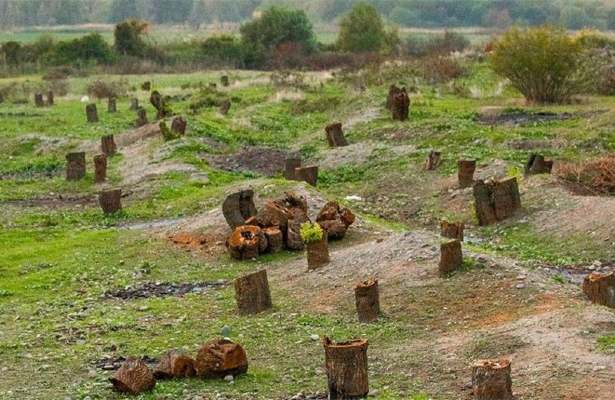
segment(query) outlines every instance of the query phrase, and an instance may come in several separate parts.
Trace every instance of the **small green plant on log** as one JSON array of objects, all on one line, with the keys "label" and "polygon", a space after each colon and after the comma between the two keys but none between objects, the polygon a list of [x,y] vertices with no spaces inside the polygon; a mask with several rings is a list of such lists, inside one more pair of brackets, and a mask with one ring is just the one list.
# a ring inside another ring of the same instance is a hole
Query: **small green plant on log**
[{"label": "small green plant on log", "polygon": [[322,227],[316,223],[308,222],[301,224],[300,233],[302,239],[304,243],[308,244],[309,243],[317,242],[323,239],[324,233]]}]

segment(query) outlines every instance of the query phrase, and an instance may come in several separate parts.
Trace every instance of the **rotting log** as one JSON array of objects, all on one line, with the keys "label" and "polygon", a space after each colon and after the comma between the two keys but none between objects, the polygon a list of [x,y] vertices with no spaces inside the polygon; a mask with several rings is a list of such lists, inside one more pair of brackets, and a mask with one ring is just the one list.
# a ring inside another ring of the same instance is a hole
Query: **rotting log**
[{"label": "rotting log", "polygon": [[116,372],[114,376],[110,380],[115,390],[122,393],[137,394],[151,390],[155,387],[156,381],[151,370],[141,359],[132,358],[128,358]]},{"label": "rotting log", "polygon": [[355,292],[355,300],[358,318],[359,321],[367,323],[372,322],[377,320],[380,312],[378,281],[374,278],[368,278],[370,279],[358,283],[354,290]]},{"label": "rotting log", "polygon": [[137,111],[137,118],[135,122],[136,127],[140,127],[146,125],[148,122],[147,113],[145,109],[143,108],[138,108]]},{"label": "rotting log", "polygon": [[171,125],[171,130],[174,134],[182,136],[185,135],[186,130],[187,126],[187,122],[183,117],[179,116],[173,118]]},{"label": "rotting log", "polygon": [[460,241],[456,239],[452,240],[441,243],[441,255],[439,263],[439,270],[440,276],[445,276],[452,272],[461,268],[463,261],[462,250]]},{"label": "rotting log", "polygon": [[431,150],[426,160],[424,169],[429,171],[434,170],[441,164],[441,152]]},{"label": "rotting log", "polygon": [[342,239],[345,235],[349,227],[355,220],[354,214],[347,208],[340,207],[339,203],[335,201],[330,201],[324,205],[317,216],[316,221],[327,233],[328,239],[333,240]]},{"label": "rotting log", "polygon": [[86,173],[86,163],[85,152],[75,152],[66,154],[66,180],[72,181],[79,180],[84,178]]},{"label": "rotting log", "polygon": [[511,372],[511,365],[510,360],[502,359],[496,360],[479,360],[472,364],[472,384],[474,399],[479,400],[513,400]]},{"label": "rotting log", "polygon": [[458,182],[460,187],[464,188],[472,186],[474,179],[474,175],[476,167],[476,160],[458,160]]},{"label": "rotting log", "polygon": [[330,257],[328,247],[328,243],[327,239],[326,232],[321,240],[310,242],[306,244],[307,254],[307,258],[308,270],[314,270],[322,267],[326,265],[330,262]]},{"label": "rotting log", "polygon": [[99,154],[93,157],[95,173],[95,183],[101,183],[106,180],[107,170],[107,156],[104,154]]},{"label": "rotting log", "polygon": [[410,100],[405,88],[405,87],[399,90],[398,92],[393,95],[392,100],[391,108],[392,116],[393,120],[404,121],[408,120],[409,112]]},{"label": "rotting log", "polygon": [[260,227],[252,225],[244,225],[236,227],[226,241],[226,246],[231,257],[238,260],[243,260],[255,258],[261,253],[265,251],[267,247],[267,240]]},{"label": "rotting log", "polygon": [[336,147],[347,146],[348,144],[343,131],[342,127],[342,123],[338,122],[327,125],[325,128],[326,137],[329,147]]},{"label": "rotting log", "polygon": [[117,100],[115,97],[111,96],[110,96],[107,101],[107,109],[108,113],[116,113],[117,111]]},{"label": "rotting log", "polygon": [[99,203],[105,215],[106,214],[112,214],[121,210],[121,189],[112,189],[110,190],[101,191],[99,195]]},{"label": "rotting log", "polygon": [[464,230],[465,224],[462,222],[449,222],[445,220],[441,220],[440,225],[440,233],[442,237],[453,239],[456,239],[460,241],[464,241]]},{"label": "rotting log", "polygon": [[334,343],[326,336],[323,341],[325,353],[325,365],[328,383],[329,399],[341,399],[358,398],[366,396],[369,392],[368,375],[368,362],[367,358],[368,340],[359,339],[340,343]]},{"label": "rotting log", "polygon": [[304,167],[299,167],[295,169],[295,174],[296,180],[300,181],[304,181],[312,186],[317,186],[318,174],[318,166],[306,166]]},{"label": "rotting log", "polygon": [[550,174],[552,170],[553,164],[553,160],[546,160],[543,155],[537,154],[531,154],[525,166],[525,175],[544,174]]},{"label": "rotting log", "polygon": [[268,246],[266,251],[272,253],[280,251],[284,248],[284,236],[282,232],[279,227],[271,226],[273,227],[267,227],[263,228],[263,232],[267,240]]},{"label": "rotting log", "polygon": [[264,269],[257,272],[245,275],[235,279],[234,283],[235,293],[239,313],[243,315],[252,314],[256,314],[272,308],[272,304],[266,270]]},{"label": "rotting log", "polygon": [[111,135],[106,135],[101,137],[101,149],[102,153],[108,156],[111,156],[115,154],[117,150],[117,148],[116,144],[114,140],[114,135],[110,134]]},{"label": "rotting log", "polygon": [[153,374],[156,379],[186,378],[195,376],[196,372],[194,366],[194,359],[185,353],[175,350],[170,350],[163,355],[155,368]]},{"label": "rotting log", "polygon": [[86,105],[86,112],[87,122],[92,123],[96,123],[100,120],[98,118],[97,107],[95,103],[91,103],[91,104]]},{"label": "rotting log", "polygon": [[244,190],[233,193],[226,197],[225,201],[223,202],[222,209],[224,217],[228,224],[232,229],[245,224],[245,221],[249,218],[257,215],[257,211],[254,202],[254,191],[250,189]]},{"label": "rotting log", "polygon": [[45,105],[45,103],[44,98],[42,93],[35,93],[34,98],[34,102],[36,107],[44,107]]},{"label": "rotting log", "polygon": [[220,378],[229,375],[235,376],[241,374],[246,373],[248,369],[248,362],[246,353],[242,346],[227,339],[220,339],[211,341],[205,344],[199,350],[195,362],[195,367],[197,376],[205,378]]},{"label": "rotting log", "polygon": [[594,303],[613,308],[615,308],[615,273],[602,274],[600,273],[591,273],[586,276],[583,282],[582,289],[585,295]]}]

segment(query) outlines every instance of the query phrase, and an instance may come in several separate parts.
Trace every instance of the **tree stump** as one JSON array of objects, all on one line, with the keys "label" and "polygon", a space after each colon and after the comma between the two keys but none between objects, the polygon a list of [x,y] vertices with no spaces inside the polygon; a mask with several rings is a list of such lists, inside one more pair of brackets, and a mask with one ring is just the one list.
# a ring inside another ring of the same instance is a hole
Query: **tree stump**
[{"label": "tree stump", "polygon": [[146,91],[150,91],[151,89],[151,83],[150,81],[146,81],[142,83],[141,88],[142,90]]},{"label": "tree stump", "polygon": [[390,111],[394,110],[393,109],[394,97],[401,92],[400,88],[393,84],[389,88],[389,90],[386,102],[386,108]]},{"label": "tree stump", "polygon": [[154,107],[157,111],[157,120],[163,119],[171,114],[171,112],[165,99],[158,91],[153,91],[150,96],[150,102]]},{"label": "tree stump", "polygon": [[220,114],[225,115],[227,115],[231,107],[231,101],[228,99],[222,101],[219,107],[219,110]]},{"label": "tree stump", "polygon": [[100,120],[98,120],[97,108],[95,103],[91,103],[91,104],[86,105],[86,110],[87,122],[92,123],[96,123]]},{"label": "tree stump", "polygon": [[153,389],[155,387],[156,383],[154,376],[148,366],[140,359],[132,358],[128,358],[116,372],[114,376],[110,380],[115,390],[122,393],[137,394]]},{"label": "tree stump", "polygon": [[475,210],[479,225],[483,226],[492,224],[497,222],[492,196],[492,187],[480,179],[473,186],[473,191]]},{"label": "tree stump", "polygon": [[394,120],[403,121],[407,121],[409,114],[409,110],[410,100],[405,88],[401,88],[399,92],[393,95],[391,107],[392,117]]},{"label": "tree stump", "polygon": [[139,108],[137,111],[137,118],[135,123],[136,127],[140,127],[145,125],[148,124],[147,111],[143,108]]},{"label": "tree stump", "polygon": [[288,180],[296,180],[295,170],[301,167],[302,162],[301,158],[287,158],[285,161],[285,165],[284,178]]},{"label": "tree stump", "polygon": [[114,97],[112,96],[108,98],[107,102],[107,107],[108,113],[116,113],[117,111],[117,99]]},{"label": "tree stump", "polygon": [[265,251],[267,247],[267,240],[260,227],[252,225],[245,225],[236,227],[227,240],[226,243],[227,248],[231,257],[238,260],[243,260],[255,258],[261,253]]},{"label": "tree stump", "polygon": [[240,314],[244,315],[249,314],[256,314],[272,308],[272,302],[268,283],[266,270],[262,270],[238,278],[234,280],[235,296]]},{"label": "tree stump", "polygon": [[615,308],[615,273],[604,274],[596,273],[591,273],[585,277],[582,287],[584,294],[594,303],[613,308]]},{"label": "tree stump", "polygon": [[221,83],[223,87],[228,87],[230,83],[229,78],[227,75],[222,75],[220,79]]},{"label": "tree stump", "polygon": [[442,237],[453,239],[456,239],[460,241],[464,240],[464,222],[450,222],[443,220],[440,223],[440,233]]},{"label": "tree stump", "polygon": [[121,210],[121,189],[113,189],[100,192],[99,197],[99,203],[103,211],[103,213],[109,215]]},{"label": "tree stump", "polygon": [[304,181],[313,186],[317,186],[318,174],[318,166],[307,166],[305,167],[299,167],[295,169],[295,174],[296,180],[300,181]]},{"label": "tree stump", "polygon": [[246,190],[242,190],[227,196],[222,206],[223,214],[228,224],[232,229],[245,224],[245,221],[249,218],[257,215],[257,211],[254,202],[254,191],[250,189]]},{"label": "tree stump", "polygon": [[290,250],[303,250],[305,246],[300,234],[300,229],[301,225],[309,220],[306,213],[298,210],[293,210],[287,222],[286,243],[286,247]]},{"label": "tree stump", "polygon": [[511,365],[509,360],[501,359],[499,360],[479,360],[472,365],[472,385],[475,400],[513,400],[512,390]]},{"label": "tree stump", "polygon": [[179,116],[173,118],[171,125],[171,130],[174,134],[182,136],[185,135],[186,130],[187,126],[187,122],[183,117]]},{"label": "tree stump", "polygon": [[520,196],[516,177],[511,177],[496,182],[493,191],[493,199],[495,207],[495,213],[497,220],[501,221],[512,216],[521,206],[520,200]]},{"label": "tree stump", "polygon": [[306,244],[307,252],[307,258],[308,270],[314,270],[322,267],[326,265],[330,262],[330,258],[328,248],[328,244],[327,240],[326,235],[321,240],[310,242]]},{"label": "tree stump", "polygon": [[441,255],[439,265],[439,272],[441,276],[446,276],[451,272],[461,268],[463,260],[461,242],[457,239],[441,243]]},{"label": "tree stump", "polygon": [[334,343],[326,336],[323,341],[325,352],[325,364],[328,383],[329,399],[341,399],[358,398],[366,396],[369,393],[367,352],[368,344],[367,340],[359,339],[347,342],[338,343]]},{"label": "tree stump", "polygon": [[135,111],[139,110],[139,102],[138,98],[132,98],[131,101],[130,109],[131,111]]},{"label": "tree stump", "polygon": [[284,236],[282,232],[279,227],[267,227],[263,228],[263,232],[267,240],[268,246],[267,251],[273,253],[280,251],[284,248]]},{"label": "tree stump", "polygon": [[550,174],[552,170],[553,164],[553,160],[545,160],[544,156],[539,154],[531,154],[529,159],[525,167],[525,175],[542,174]]},{"label": "tree stump", "polygon": [[460,188],[464,188],[472,186],[474,179],[474,174],[476,167],[476,160],[458,160],[458,180]]},{"label": "tree stump", "polygon": [[424,169],[429,171],[431,170],[435,170],[441,163],[441,152],[431,150],[427,158]]},{"label": "tree stump", "polygon": [[47,96],[47,105],[49,106],[53,106],[55,104],[54,97],[54,93],[52,91],[48,91]]},{"label": "tree stump", "polygon": [[348,144],[343,131],[341,123],[337,122],[326,126],[325,128],[327,141],[330,147],[334,147],[347,146]]},{"label": "tree stump", "polygon": [[163,355],[154,370],[153,374],[156,379],[186,378],[195,376],[196,372],[194,366],[195,361],[189,356],[182,352],[175,350],[170,350]]},{"label": "tree stump", "polygon": [[367,323],[372,322],[377,320],[380,312],[379,297],[378,281],[373,278],[368,279],[368,280],[360,282],[355,288],[355,299],[357,312],[359,321]]},{"label": "tree stump", "polygon": [[94,162],[95,172],[95,183],[101,183],[106,180],[107,166],[107,156],[104,154],[100,154],[93,157]]},{"label": "tree stump", "polygon": [[73,153],[68,153],[66,156],[67,165],[66,168],[66,180],[70,181],[84,179],[86,172],[86,167],[85,152],[75,152]]},{"label": "tree stump", "polygon": [[45,103],[44,98],[42,93],[35,93],[34,98],[35,106],[38,107],[44,107],[45,105]]},{"label": "tree stump", "polygon": [[223,339],[208,342],[201,347],[198,352],[195,363],[195,367],[197,376],[205,378],[218,378],[230,375],[236,376],[247,372],[248,368],[248,362],[246,353],[242,346],[229,340]]},{"label": "tree stump", "polygon": [[354,214],[347,208],[342,208],[336,201],[332,201],[325,204],[317,216],[316,221],[326,231],[328,240],[335,240],[342,239],[345,235],[349,227],[355,220]]},{"label": "tree stump", "polygon": [[116,144],[114,140],[114,135],[110,134],[112,135],[106,135],[101,137],[101,149],[102,153],[108,156],[111,156],[115,154],[117,150],[117,148]]}]

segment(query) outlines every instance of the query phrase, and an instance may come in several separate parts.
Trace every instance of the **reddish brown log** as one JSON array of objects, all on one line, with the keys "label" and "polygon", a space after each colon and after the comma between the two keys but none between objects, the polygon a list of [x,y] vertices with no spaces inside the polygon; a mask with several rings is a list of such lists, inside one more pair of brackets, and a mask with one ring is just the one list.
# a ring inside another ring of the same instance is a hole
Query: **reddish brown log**
[{"label": "reddish brown log", "polygon": [[245,275],[234,280],[235,296],[240,314],[256,314],[272,308],[272,302],[268,283],[266,270],[264,269],[257,272]]},{"label": "reddish brown log", "polygon": [[38,107],[44,107],[45,105],[45,103],[44,98],[42,93],[35,93],[34,98],[35,106]]},{"label": "reddish brown log", "polygon": [[287,158],[285,162],[285,165],[284,178],[288,180],[296,180],[295,171],[296,168],[300,168],[302,163],[301,158]]},{"label": "reddish brown log", "polygon": [[326,135],[327,142],[330,147],[334,147],[347,146],[348,144],[343,131],[341,123],[337,122],[338,123],[333,123],[325,127]]},{"label": "reddish brown log", "polygon": [[317,186],[318,172],[318,166],[308,166],[304,167],[300,167],[295,169],[296,180],[300,181],[304,181],[313,186]]},{"label": "reddish brown log", "polygon": [[525,175],[542,174],[550,174],[553,166],[553,160],[545,160],[544,156],[539,154],[531,154],[529,159],[525,167]]},{"label": "reddish brown log", "polygon": [[138,108],[137,111],[137,118],[135,122],[136,127],[140,127],[146,125],[148,122],[147,113],[145,109],[143,108]]},{"label": "reddish brown log", "polygon": [[355,216],[349,209],[340,207],[338,203],[334,201],[330,201],[321,210],[316,219],[319,224],[327,233],[328,239],[333,240],[342,239],[345,235],[349,226],[355,221]]},{"label": "reddish brown log", "polygon": [[99,203],[102,209],[105,214],[112,214],[120,210],[121,210],[121,189],[115,189],[111,190],[103,191],[99,194]]},{"label": "reddish brown log", "polygon": [[94,156],[95,178],[95,182],[98,183],[104,182],[106,180],[107,168],[107,156],[104,154],[99,154]]},{"label": "reddish brown log", "polygon": [[404,121],[408,119],[409,113],[410,100],[405,88],[401,88],[398,92],[393,95],[391,107],[392,117],[395,120]]},{"label": "reddish brown log", "polygon": [[227,197],[223,203],[222,208],[223,214],[229,226],[233,229],[239,226],[244,225],[246,220],[251,217],[258,215],[254,203],[254,191],[250,189],[233,193]]},{"label": "reddish brown log", "polygon": [[512,390],[511,367],[510,361],[505,359],[497,360],[479,360],[472,365],[472,385],[475,400],[513,400]]},{"label": "reddish brown log", "polygon": [[288,219],[290,215],[288,209],[284,206],[277,203],[273,201],[268,201],[258,212],[256,218],[259,225],[263,227],[268,227],[275,226],[279,227],[282,231],[286,230]]},{"label": "reddish brown log", "polygon": [[380,312],[379,297],[378,281],[373,278],[368,279],[368,280],[360,282],[355,288],[355,299],[357,312],[359,321],[369,323],[377,320]]},{"label": "reddish brown log", "polygon": [[239,260],[243,260],[255,258],[267,248],[267,240],[260,227],[251,225],[237,226],[226,241],[226,246],[231,257]]},{"label": "reddish brown log", "polygon": [[131,101],[130,109],[131,111],[135,111],[139,110],[139,102],[138,98],[132,98]]},{"label": "reddish brown log", "polygon": [[460,240],[453,240],[441,243],[441,256],[439,264],[439,272],[441,276],[446,276],[451,272],[461,268],[463,260],[461,244]]},{"label": "reddish brown log", "polygon": [[611,308],[615,308],[615,273],[602,274],[598,273],[591,273],[585,277],[582,287],[584,294],[594,303],[606,306]]},{"label": "reddish brown log", "polygon": [[54,97],[54,93],[52,91],[48,91],[47,96],[47,106],[53,106],[55,103]]},{"label": "reddish brown log", "polygon": [[474,179],[474,174],[476,167],[476,160],[458,160],[458,180],[460,188],[464,188],[472,186]]},{"label": "reddish brown log", "polygon": [[99,121],[97,112],[97,108],[95,103],[91,103],[91,104],[86,105],[86,112],[87,122],[92,123],[96,123]]},{"label": "reddish brown log", "polygon": [[478,180],[473,186],[473,191],[475,210],[478,221],[481,226],[492,224],[498,221],[496,218],[492,195],[492,185],[488,184],[481,180]]},{"label": "reddish brown log", "polygon": [[109,96],[107,103],[107,107],[108,113],[116,113],[117,111],[117,100],[115,97],[111,96],[110,98]]},{"label": "reddish brown log", "polygon": [[325,364],[328,383],[329,399],[341,399],[358,398],[366,396],[369,392],[367,352],[368,344],[367,340],[360,339],[341,343],[334,343],[326,336],[323,341],[325,352]]},{"label": "reddish brown log", "polygon": [[262,229],[267,239],[268,246],[267,251],[273,253],[280,251],[284,248],[284,236],[282,232],[279,227],[267,227]]},{"label": "reddish brown log", "polygon": [[184,378],[196,376],[196,372],[194,366],[195,361],[191,357],[184,353],[176,350],[170,350],[163,355],[154,370],[153,374],[156,379],[161,379]]},{"label": "reddish brown log", "polygon": [[449,222],[443,219],[440,223],[440,228],[441,236],[446,238],[457,239],[460,241],[464,241],[464,226],[465,226],[463,222]]},{"label": "reddish brown log", "polygon": [[425,170],[435,170],[441,163],[441,152],[439,152],[432,150],[429,154],[426,161],[425,166]]},{"label": "reddish brown log", "polygon": [[183,136],[185,133],[187,126],[187,122],[183,117],[179,116],[178,116],[174,118],[173,119],[171,125],[171,131],[177,135]]},{"label": "reddish brown log", "polygon": [[117,150],[117,147],[113,135],[106,135],[101,137],[101,149],[102,153],[108,156],[111,156],[115,154]]},{"label": "reddish brown log", "polygon": [[137,394],[151,390],[155,387],[156,381],[150,369],[142,360],[134,358],[128,358],[110,380],[115,390],[122,393]]},{"label": "reddish brown log", "polygon": [[248,362],[246,353],[242,346],[229,340],[223,339],[208,342],[202,346],[198,352],[195,363],[195,367],[197,376],[207,378],[218,378],[230,375],[236,376],[247,372],[248,368]]},{"label": "reddish brown log", "polygon": [[330,262],[330,258],[328,248],[328,244],[327,240],[326,233],[322,240],[311,242],[306,244],[307,256],[308,270],[312,270],[320,268],[326,265]]},{"label": "reddish brown log", "polygon": [[86,173],[86,169],[85,152],[76,152],[74,153],[68,153],[66,156],[67,165],[66,163],[66,180],[79,180],[84,178]]}]

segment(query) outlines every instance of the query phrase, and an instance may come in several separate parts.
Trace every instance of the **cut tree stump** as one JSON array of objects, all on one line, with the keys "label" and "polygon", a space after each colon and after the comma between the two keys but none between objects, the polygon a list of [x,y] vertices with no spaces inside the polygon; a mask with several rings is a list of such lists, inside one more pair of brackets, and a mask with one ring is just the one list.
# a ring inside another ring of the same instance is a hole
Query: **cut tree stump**
[{"label": "cut tree stump", "polygon": [[267,250],[268,252],[273,253],[280,251],[284,248],[284,236],[282,232],[279,227],[271,226],[273,227],[267,227],[263,228],[263,232],[267,240],[268,245]]},{"label": "cut tree stump", "polygon": [[313,186],[317,186],[318,174],[318,166],[307,166],[305,167],[299,167],[295,169],[295,174],[296,180],[300,181],[304,181]]},{"label": "cut tree stump", "polygon": [[151,83],[150,81],[146,81],[142,83],[141,88],[142,90],[146,91],[150,91],[151,89]]},{"label": "cut tree stump", "polygon": [[219,111],[221,115],[227,115],[231,107],[231,101],[227,99],[222,101],[219,107]]},{"label": "cut tree stump", "polygon": [[334,343],[326,336],[323,341],[325,353],[325,364],[328,383],[329,399],[343,399],[358,398],[366,396],[369,392],[367,355],[368,341],[360,339],[339,343]]},{"label": "cut tree stump", "polygon": [[439,270],[440,276],[445,276],[454,271],[461,268],[463,260],[461,242],[455,239],[455,240],[448,241],[441,243],[441,255],[439,265]]},{"label": "cut tree stump", "polygon": [[424,169],[429,171],[434,170],[441,164],[441,152],[436,151],[432,150],[429,154],[426,161]]},{"label": "cut tree stump", "polygon": [[48,91],[47,96],[47,106],[52,106],[55,104],[55,100],[53,91]]},{"label": "cut tree stump", "polygon": [[34,98],[34,102],[36,107],[44,107],[45,105],[45,103],[44,98],[42,93],[35,93]]},{"label": "cut tree stump", "polygon": [[272,302],[268,283],[266,270],[263,269],[257,272],[245,275],[234,280],[235,296],[240,314],[244,315],[249,314],[256,314],[272,308]]},{"label": "cut tree stump", "polygon": [[220,81],[223,87],[228,87],[230,83],[229,78],[227,75],[222,75],[220,79]]},{"label": "cut tree stump", "polygon": [[106,180],[107,168],[107,156],[104,154],[99,154],[93,157],[95,172],[95,183],[101,183]]},{"label": "cut tree stump", "polygon": [[131,101],[130,109],[131,111],[135,111],[139,110],[139,102],[138,98],[132,98]]},{"label": "cut tree stump", "polygon": [[137,118],[135,123],[136,127],[140,127],[145,125],[148,124],[147,111],[143,108],[138,108],[137,111]]},{"label": "cut tree stump", "polygon": [[236,192],[226,197],[225,201],[223,203],[222,208],[223,214],[228,224],[232,229],[245,224],[245,221],[249,218],[257,215],[257,211],[254,202],[254,190],[249,189]]},{"label": "cut tree stump", "polygon": [[265,251],[267,247],[267,240],[260,227],[252,225],[237,226],[226,241],[226,246],[231,257],[238,260],[243,260],[255,258],[261,253]]},{"label": "cut tree stump", "polygon": [[472,186],[474,181],[474,174],[476,167],[476,160],[458,160],[458,180],[460,188],[464,188]]},{"label": "cut tree stump", "polygon": [[329,147],[336,147],[347,146],[348,144],[343,131],[341,122],[337,122],[326,126],[325,129],[326,133],[326,137]]},{"label": "cut tree stump", "polygon": [[380,312],[378,281],[373,278],[369,279],[361,282],[355,287],[355,299],[357,312],[359,321],[367,323],[372,322],[377,320]]},{"label": "cut tree stump", "polygon": [[86,165],[85,152],[75,152],[73,153],[68,153],[66,156],[66,180],[70,181],[84,179],[86,172]]},{"label": "cut tree stump", "polygon": [[285,161],[285,165],[284,178],[288,180],[296,180],[295,170],[301,167],[302,162],[301,158],[287,158]]},{"label": "cut tree stump", "polygon": [[241,374],[246,373],[248,369],[248,362],[246,353],[242,346],[229,340],[223,339],[208,342],[199,349],[195,362],[195,367],[197,376],[205,378],[220,378],[229,375],[235,376]]},{"label": "cut tree stump", "polygon": [[171,130],[174,134],[182,136],[185,135],[186,130],[187,126],[187,122],[183,117],[179,116],[173,118],[171,125]]},{"label": "cut tree stump", "polygon": [[322,267],[326,265],[330,262],[330,258],[328,248],[328,244],[327,240],[326,235],[320,240],[312,242],[306,244],[307,254],[307,258],[308,270],[314,270]]},{"label": "cut tree stump", "polygon": [[170,350],[163,355],[154,370],[153,374],[156,379],[162,379],[185,378],[196,376],[194,365],[195,362],[193,358],[182,352],[175,350]]},{"label": "cut tree stump", "polygon": [[111,97],[108,98],[107,103],[107,109],[108,113],[116,113],[117,111],[117,100],[116,98],[111,96]]},{"label": "cut tree stump", "polygon": [[602,274],[598,273],[591,273],[585,277],[582,287],[584,294],[594,303],[613,308],[615,308],[615,273]]},{"label": "cut tree stump", "polygon": [[394,96],[401,92],[400,88],[393,84],[389,88],[389,90],[386,102],[386,108],[390,111],[394,110],[393,109]]},{"label": "cut tree stump", "polygon": [[301,224],[309,221],[307,214],[300,210],[296,209],[291,211],[290,216],[287,222],[286,244],[286,248],[290,250],[303,250],[305,246],[300,234],[300,230]]},{"label": "cut tree stump", "polygon": [[116,153],[117,149],[116,143],[115,143],[114,139],[114,135],[110,134],[112,135],[106,135],[101,137],[101,149],[102,153],[108,156],[112,156]]},{"label": "cut tree stump", "polygon": [[485,182],[481,180],[477,181],[473,187],[473,191],[475,207],[477,218],[481,226],[492,224],[505,219],[513,215],[521,207],[520,196],[517,181],[515,177],[511,177],[500,181],[493,181]]},{"label": "cut tree stump", "polygon": [[156,115],[157,120],[163,119],[171,114],[170,110],[166,102],[164,97],[157,91],[152,91],[150,97],[150,102],[157,111],[157,117]]},{"label": "cut tree stump", "polygon": [[511,372],[511,364],[509,360],[503,359],[497,360],[479,360],[472,364],[472,384],[474,399],[479,400],[513,400]]},{"label": "cut tree stump", "polygon": [[463,222],[449,222],[445,220],[441,220],[440,225],[440,232],[441,236],[446,238],[455,239],[462,241],[464,240],[464,226],[465,226]]},{"label": "cut tree stump", "polygon": [[114,376],[110,380],[115,390],[122,393],[137,394],[151,390],[155,387],[156,381],[149,367],[140,359],[132,358],[128,358],[116,372]]},{"label": "cut tree stump", "polygon": [[114,189],[110,190],[102,191],[99,195],[99,203],[105,215],[106,214],[112,214],[120,210],[121,210],[121,189]]},{"label": "cut tree stump", "polygon": [[97,111],[97,107],[95,103],[91,103],[91,104],[86,105],[86,112],[87,122],[92,123],[96,123],[99,121]]},{"label": "cut tree stump", "polygon": [[531,154],[529,159],[525,167],[525,175],[544,174],[550,174],[552,170],[553,164],[553,160],[545,160],[544,156],[539,154]]},{"label": "cut tree stump", "polygon": [[393,95],[391,107],[392,117],[395,120],[401,121],[405,121],[408,119],[410,102],[409,97],[404,86],[398,92]]}]

